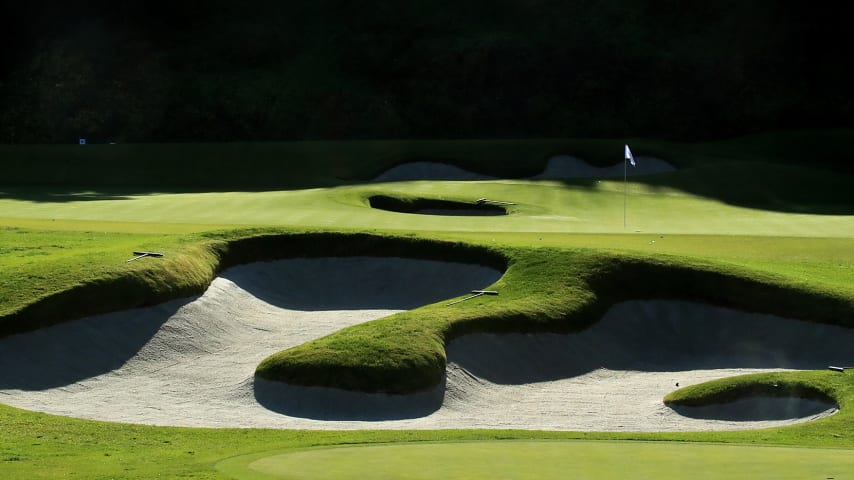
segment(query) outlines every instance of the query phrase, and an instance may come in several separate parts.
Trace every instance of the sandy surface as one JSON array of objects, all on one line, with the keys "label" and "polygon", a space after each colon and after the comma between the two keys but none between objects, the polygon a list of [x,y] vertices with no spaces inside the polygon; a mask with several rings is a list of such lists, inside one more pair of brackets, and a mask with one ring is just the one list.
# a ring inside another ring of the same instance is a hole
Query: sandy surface
[{"label": "sandy surface", "polygon": [[854,355],[854,331],[682,302],[640,301],[616,304],[598,324],[576,335],[469,335],[448,345],[449,363],[444,384],[428,392],[408,396],[370,395],[323,388],[297,387],[253,379],[255,366],[270,354],[352,325],[489,286],[501,273],[488,268],[442,262],[354,257],[341,259],[299,259],[246,265],[225,271],[203,295],[148,308],[88,318],[0,340],[0,402],[27,409],[82,418],[161,425],[330,429],[361,429],[505,428],[614,431],[657,431],[739,429],[779,425],[830,414],[835,410],[826,404],[761,399],[724,408],[677,412],[663,405],[660,398],[675,388],[741,373],[772,370],[824,368],[830,364],[847,364]]},{"label": "sandy surface", "polygon": [[[396,166],[388,170],[373,180],[377,182],[407,181],[416,180],[493,180],[497,178],[468,171],[452,165],[432,162],[412,162]],[[608,167],[596,167],[579,158],[567,155],[559,155],[549,158],[543,172],[530,178],[539,180],[544,179],[595,178],[607,178],[622,177],[624,173],[624,167],[622,162]],[[676,170],[671,164],[663,160],[653,157],[640,156],[636,158],[636,167],[628,166],[625,173],[629,176],[645,175],[669,172]]]}]

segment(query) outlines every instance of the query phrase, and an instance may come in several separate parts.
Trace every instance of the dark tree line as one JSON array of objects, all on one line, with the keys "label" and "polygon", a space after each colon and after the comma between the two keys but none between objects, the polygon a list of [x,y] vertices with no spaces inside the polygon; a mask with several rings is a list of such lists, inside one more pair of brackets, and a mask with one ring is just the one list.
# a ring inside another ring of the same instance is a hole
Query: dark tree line
[{"label": "dark tree line", "polygon": [[853,7],[837,3],[720,0],[715,2],[645,1],[472,0],[464,2],[352,2],[343,0],[226,2],[221,0],[200,1],[54,2],[38,0],[0,5],[7,41],[0,46],[0,143],[66,143],[83,136],[98,141],[130,142],[432,137],[633,136],[697,139],[784,128],[851,126],[854,104],[848,91],[853,80],[848,21]]}]

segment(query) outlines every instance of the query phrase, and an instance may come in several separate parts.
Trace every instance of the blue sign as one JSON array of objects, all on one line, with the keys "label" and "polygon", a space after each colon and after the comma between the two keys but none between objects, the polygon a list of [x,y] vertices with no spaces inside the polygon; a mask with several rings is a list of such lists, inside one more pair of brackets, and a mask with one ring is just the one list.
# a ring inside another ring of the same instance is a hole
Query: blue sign
[{"label": "blue sign", "polygon": [[85,145],[86,143],[86,139],[84,138],[80,138],[79,140],[79,144],[81,145]]}]

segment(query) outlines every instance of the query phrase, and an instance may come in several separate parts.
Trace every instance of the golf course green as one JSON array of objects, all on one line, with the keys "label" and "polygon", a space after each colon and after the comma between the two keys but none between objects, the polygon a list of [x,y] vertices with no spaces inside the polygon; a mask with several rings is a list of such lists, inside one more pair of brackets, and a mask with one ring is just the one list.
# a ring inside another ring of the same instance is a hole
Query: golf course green
[{"label": "golf course green", "polygon": [[[380,141],[162,145],[4,146],[0,149],[12,180],[0,184],[0,342],[0,348],[56,327],[74,328],[75,320],[198,299],[231,268],[282,259],[357,257],[471,263],[498,272],[493,284],[472,286],[498,291],[450,306],[469,292],[404,308],[265,355],[246,375],[291,386],[397,396],[426,392],[443,382],[449,342],[474,334],[570,334],[587,329],[618,303],[661,299],[695,302],[846,329],[854,327],[854,179],[846,151],[854,130],[780,132],[706,143],[681,143],[646,139],[628,140],[640,163],[646,157],[669,162],[674,171],[625,177],[535,179],[554,155],[573,155],[597,166],[621,164],[623,140]],[[365,420],[353,429],[186,428],[179,423],[105,422],[74,414],[74,397],[61,415],[7,406],[18,395],[47,395],[63,372],[33,373],[31,387],[21,387],[11,375],[0,374],[0,476],[7,478],[487,478],[852,478],[854,439],[854,375],[821,369],[785,369],[700,383],[683,389],[673,386],[660,405],[711,405],[762,395],[826,399],[839,411],[816,420],[761,430],[719,431],[557,431],[449,428],[384,430]],[[429,158],[495,178],[479,180],[374,180],[386,170]],[[106,165],[143,161],[155,172],[184,156],[205,169],[198,176],[185,169],[161,182]],[[420,208],[474,209],[481,198],[505,202],[500,215],[419,214]],[[17,361],[38,365],[51,352],[36,350],[0,364],[0,373],[23,368]],[[73,392],[106,373],[98,370],[72,372],[73,381],[57,386]],[[844,361],[854,367],[854,348],[831,353]],[[136,250],[163,253],[131,261]],[[797,343],[778,346],[783,351],[798,351]],[[240,321],[225,303],[216,307]],[[232,186],[226,173],[239,166]],[[253,167],[265,173],[253,184]],[[85,364],[85,353],[67,364]]]},{"label": "golf course green", "polygon": [[347,479],[375,478],[379,479],[492,478],[518,479],[561,478],[595,479],[608,478],[632,478],[639,479],[678,478],[690,473],[692,478],[709,479],[729,478],[738,479],[764,478],[768,476],[785,479],[822,478],[846,478],[854,468],[854,458],[844,450],[738,445],[723,446],[699,443],[664,443],[599,441],[595,442],[571,441],[501,441],[497,442],[467,442],[425,443],[307,449],[279,454],[257,454],[232,458],[217,464],[217,469],[238,479],[303,479],[308,480],[328,478]]}]

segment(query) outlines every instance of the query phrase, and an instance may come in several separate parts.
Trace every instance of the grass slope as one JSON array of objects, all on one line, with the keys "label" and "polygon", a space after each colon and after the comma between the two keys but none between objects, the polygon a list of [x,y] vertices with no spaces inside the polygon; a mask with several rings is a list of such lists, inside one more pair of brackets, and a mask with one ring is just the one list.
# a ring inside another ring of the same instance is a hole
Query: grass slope
[{"label": "grass slope", "polygon": [[[647,141],[643,150],[670,160],[682,168],[677,174],[632,180],[628,230],[622,229],[622,182],[413,182],[379,185],[349,184],[389,165],[467,143],[443,142],[390,153],[379,162],[348,163],[373,148],[382,153],[390,144],[341,143],[343,164],[353,168],[336,177],[307,168],[282,184],[339,185],[335,188],[285,191],[160,193],[126,184],[116,190],[15,185],[7,187],[0,204],[0,329],[4,335],[94,312],[142,305],[203,290],[216,272],[236,263],[291,256],[362,252],[478,261],[508,269],[496,286],[501,296],[474,300],[449,309],[435,304],[352,329],[276,355],[263,367],[276,376],[308,384],[321,383],[371,390],[413,391],[432,384],[444,361],[443,343],[454,335],[481,330],[574,330],[596,319],[603,308],[620,299],[658,297],[686,298],[845,325],[854,315],[854,251],[849,199],[833,189],[849,177],[807,166],[841,150],[830,144],[815,158],[763,156],[762,144],[773,136],[694,145]],[[728,442],[854,448],[854,421],[845,408],[851,403],[851,375],[832,372],[800,372],[736,380],[681,393],[700,402],[718,401],[772,383],[799,385],[795,391],[822,392],[844,406],[839,414],[824,420],[785,428],[750,432],[646,434],[584,434],[537,432],[285,432],[183,429],[118,425],[66,419],[1,407],[0,471],[10,477],[47,478],[77,474],[86,478],[221,477],[210,465],[230,455],[347,443],[515,439],[629,439]],[[479,196],[522,201],[508,216],[485,219],[438,219],[370,210],[366,199],[376,194],[458,200],[471,198],[474,185]],[[548,154],[619,150],[619,141],[570,141],[555,152],[544,143],[468,143],[487,152],[538,145],[541,160]],[[764,193],[749,192],[756,179],[740,175],[765,171],[768,164],[785,167]],[[165,251],[165,258],[124,263],[136,249]],[[337,164],[327,145],[317,145],[318,168]],[[137,155],[170,157],[168,146],[161,146]],[[539,160],[528,160],[512,168],[537,171]],[[377,364],[364,361],[378,352],[390,354]],[[784,192],[795,186],[806,190],[797,197]],[[212,160],[214,173],[220,168],[231,160]],[[131,176],[115,173],[116,182]]]}]

